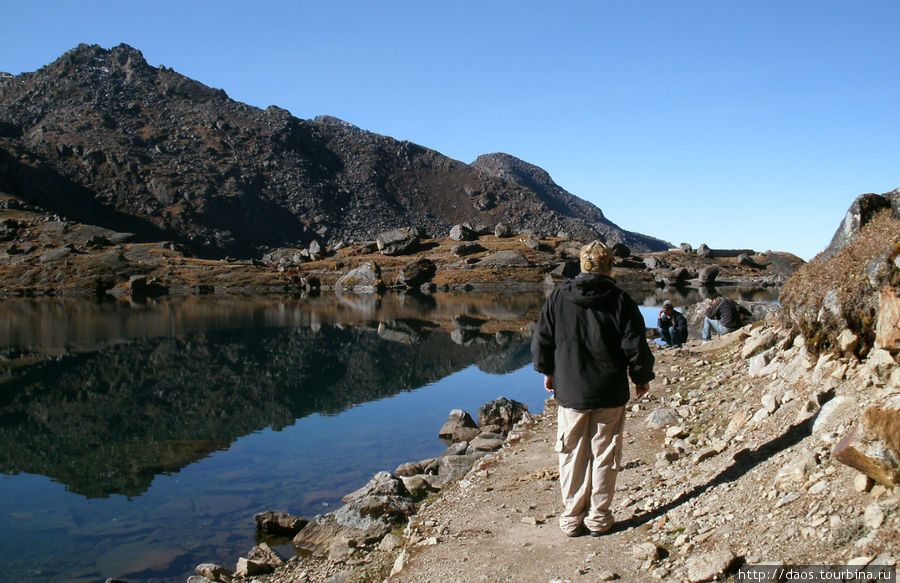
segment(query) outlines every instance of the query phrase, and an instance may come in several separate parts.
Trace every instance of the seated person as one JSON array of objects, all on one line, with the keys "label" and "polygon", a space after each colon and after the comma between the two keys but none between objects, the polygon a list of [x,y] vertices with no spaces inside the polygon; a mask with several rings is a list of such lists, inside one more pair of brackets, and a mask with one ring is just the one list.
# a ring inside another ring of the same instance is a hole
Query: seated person
[{"label": "seated person", "polygon": [[668,346],[680,347],[687,340],[688,332],[688,324],[686,318],[679,312],[675,311],[672,303],[668,300],[663,303],[663,310],[660,312],[658,320],[658,328],[660,335]]},{"label": "seated person", "polygon": [[741,310],[733,300],[719,296],[707,310],[702,332],[702,338],[703,342],[711,340],[713,330],[720,335],[727,334],[736,330],[741,327],[742,323],[741,318]]}]

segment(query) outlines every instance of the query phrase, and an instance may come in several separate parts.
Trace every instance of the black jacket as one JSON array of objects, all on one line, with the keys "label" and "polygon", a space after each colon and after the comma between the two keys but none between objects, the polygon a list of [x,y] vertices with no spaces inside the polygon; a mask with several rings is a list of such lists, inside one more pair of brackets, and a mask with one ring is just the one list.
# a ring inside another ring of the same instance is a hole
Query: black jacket
[{"label": "black jacket", "polygon": [[713,320],[719,320],[722,325],[729,329],[735,330],[742,326],[739,308],[735,302],[727,298],[719,297],[713,303],[707,310],[706,316]]},{"label": "black jacket", "polygon": [[554,378],[556,399],[562,407],[581,410],[617,407],[626,404],[629,398],[628,376],[637,384],[645,384],[654,378],[653,368],[654,358],[647,344],[645,322],[635,302],[608,277],[589,273],[584,273],[561,284],[551,293],[542,311],[532,341],[532,352],[536,371]]},{"label": "black jacket", "polygon": [[662,329],[673,327],[677,331],[688,332],[688,323],[685,317],[679,312],[673,310],[672,316],[670,316],[663,311],[660,312],[658,319],[657,328]]}]

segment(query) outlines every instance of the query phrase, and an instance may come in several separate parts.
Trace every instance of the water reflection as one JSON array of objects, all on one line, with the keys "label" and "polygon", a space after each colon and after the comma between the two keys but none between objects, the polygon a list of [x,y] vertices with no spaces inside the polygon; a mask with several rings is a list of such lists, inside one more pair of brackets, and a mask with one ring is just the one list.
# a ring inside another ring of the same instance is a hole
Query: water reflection
[{"label": "water reflection", "polygon": [[4,340],[20,356],[8,362],[0,391],[0,473],[24,472],[48,476],[89,497],[142,494],[158,473],[172,472],[229,445],[239,437],[268,427],[279,429],[313,413],[334,414],[356,405],[420,387],[476,363],[484,371],[503,375],[529,363],[528,338],[523,329],[541,307],[542,293],[505,297],[453,298],[430,302],[396,295],[374,300],[362,311],[334,298],[310,302],[293,299],[200,301],[190,298],[147,306],[44,302],[3,306]]},{"label": "water reflection", "polygon": [[[378,471],[437,454],[444,448],[435,435],[451,407],[476,412],[478,406],[501,395],[521,400],[538,412],[544,397],[539,376],[530,368],[529,324],[537,319],[547,291],[505,294],[386,295],[362,298],[184,297],[138,304],[65,300],[0,302],[0,553],[9,559],[6,568],[24,582],[101,581],[110,576],[145,582],[183,580],[200,561],[232,562],[252,546],[252,513],[272,508],[308,516],[326,509]],[[631,291],[640,304],[661,303],[663,295]],[[43,543],[50,537],[57,543],[52,549]]]}]

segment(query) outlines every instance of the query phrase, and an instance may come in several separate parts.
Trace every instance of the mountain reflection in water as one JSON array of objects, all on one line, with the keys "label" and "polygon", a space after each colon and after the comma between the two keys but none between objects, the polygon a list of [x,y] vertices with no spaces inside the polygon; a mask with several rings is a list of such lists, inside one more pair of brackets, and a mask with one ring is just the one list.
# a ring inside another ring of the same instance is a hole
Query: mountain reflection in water
[{"label": "mountain reflection in water", "polygon": [[[478,406],[501,395],[520,400],[540,412],[545,394],[538,374],[530,368],[530,324],[536,320],[547,292],[517,292],[506,294],[453,294],[299,298],[287,297],[181,297],[139,304],[77,300],[6,300],[0,303],[0,554],[7,558],[5,569],[22,582],[101,581],[111,576],[146,583],[187,579],[195,565],[208,561],[231,565],[253,545],[252,513],[271,509],[309,516],[333,509],[343,495],[364,484],[374,472],[439,454],[444,446],[435,436],[450,409],[460,407],[475,415]],[[631,293],[640,304],[657,305],[673,296],[654,291]],[[693,296],[686,296],[675,304],[685,306]]]},{"label": "mountain reflection in water", "polygon": [[[501,374],[515,370],[529,363],[528,336],[518,333],[539,311],[544,295],[537,293],[501,298],[493,296],[463,303],[460,297],[439,305],[434,298],[389,297],[370,305],[323,299],[312,302],[293,300],[202,301],[192,298],[146,306],[100,305],[66,302],[35,302],[29,307],[3,304],[4,337],[20,362],[0,384],[0,473],[24,472],[49,476],[84,496],[141,495],[158,473],[176,471],[247,434],[269,427],[277,430],[313,413],[334,414],[356,405],[421,387],[476,363],[485,372]],[[21,326],[28,317],[38,318],[38,326]],[[9,344],[25,339],[31,349]]]}]

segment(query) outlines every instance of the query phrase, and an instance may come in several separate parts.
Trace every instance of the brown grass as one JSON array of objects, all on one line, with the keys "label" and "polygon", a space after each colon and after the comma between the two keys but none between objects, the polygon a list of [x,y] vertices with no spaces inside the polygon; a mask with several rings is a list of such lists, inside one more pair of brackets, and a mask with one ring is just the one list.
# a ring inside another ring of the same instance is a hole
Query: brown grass
[{"label": "brown grass", "polygon": [[[782,290],[781,299],[783,304],[790,312],[793,322],[799,325],[811,350],[818,352],[831,348],[837,335],[846,327],[861,337],[861,350],[866,351],[874,342],[877,291],[867,277],[866,269],[873,260],[884,252],[900,252],[900,222],[892,218],[890,208],[877,213],[862,230],[859,238],[828,260],[823,260],[821,254],[797,271],[788,281]],[[826,294],[833,290],[837,292],[838,303],[841,307],[841,318],[835,318],[829,315],[820,321],[818,316]],[[896,272],[894,280],[887,283],[897,287]]]}]

